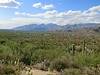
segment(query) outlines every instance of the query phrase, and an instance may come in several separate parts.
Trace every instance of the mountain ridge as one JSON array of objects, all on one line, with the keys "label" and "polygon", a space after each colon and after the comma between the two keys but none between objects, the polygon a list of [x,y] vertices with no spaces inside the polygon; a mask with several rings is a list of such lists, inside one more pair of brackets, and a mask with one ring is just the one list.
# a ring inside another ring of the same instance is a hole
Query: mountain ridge
[{"label": "mountain ridge", "polygon": [[50,23],[48,24],[33,24],[25,25],[13,28],[13,30],[20,31],[61,31],[59,30],[65,31],[74,30],[86,28],[87,30],[87,28],[90,29],[88,28],[92,29],[100,27],[100,23],[87,23],[73,24],[69,24],[62,26],[56,24]]}]

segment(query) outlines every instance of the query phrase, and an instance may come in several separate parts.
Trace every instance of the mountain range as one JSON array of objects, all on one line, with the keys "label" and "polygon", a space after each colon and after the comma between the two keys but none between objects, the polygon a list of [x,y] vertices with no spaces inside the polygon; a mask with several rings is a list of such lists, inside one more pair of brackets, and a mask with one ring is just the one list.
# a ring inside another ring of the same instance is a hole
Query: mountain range
[{"label": "mountain range", "polygon": [[100,23],[86,23],[82,24],[84,23],[80,24],[71,24],[63,25],[63,26],[51,23],[47,24],[33,24],[25,25],[14,28],[13,29],[13,30],[20,31],[68,31],[80,29],[94,29],[100,27]]}]

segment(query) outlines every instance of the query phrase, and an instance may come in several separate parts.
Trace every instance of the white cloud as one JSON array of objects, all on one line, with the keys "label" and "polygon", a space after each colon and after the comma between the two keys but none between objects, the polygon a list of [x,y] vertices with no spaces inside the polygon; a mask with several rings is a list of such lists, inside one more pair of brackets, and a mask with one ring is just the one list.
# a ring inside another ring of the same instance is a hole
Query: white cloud
[{"label": "white cloud", "polygon": [[0,24],[0,28],[4,26],[6,26],[6,28],[8,24],[8,29],[9,28],[14,27],[20,25],[32,24],[36,24],[45,23],[45,24],[50,23],[54,23],[60,25],[72,24],[83,23],[100,23],[100,14],[99,9],[98,7],[100,6],[96,6],[94,7],[87,9],[89,10],[79,11],[75,11],[71,10],[63,12],[58,12],[57,10],[47,11],[43,13],[37,13],[35,14],[23,12],[15,12],[16,18],[11,19],[3,21],[1,19]]},{"label": "white cloud", "polygon": [[51,4],[47,5],[45,5],[41,8],[46,10],[50,9],[53,9],[55,7]]},{"label": "white cloud", "polygon": [[33,7],[36,8],[40,8],[46,10],[53,9],[54,7],[54,5],[52,4],[43,4],[39,2],[40,3],[37,3],[33,4]]},{"label": "white cloud", "polygon": [[30,13],[24,13],[26,12],[22,13],[18,12],[19,13],[15,15],[18,15],[22,17],[24,16],[25,17],[26,16],[28,17],[41,19],[43,20],[38,22],[45,23],[51,23],[49,22],[54,23],[61,25],[69,24],[82,23],[92,23],[90,22],[94,23],[92,22],[99,23],[100,23],[100,16],[99,18],[100,14],[100,6],[96,6],[94,7],[87,9],[89,10],[79,11],[75,11],[71,10],[63,12],[58,12],[57,10],[47,11],[43,13],[32,14]]},{"label": "white cloud", "polygon": [[89,9],[88,11],[96,12],[100,11],[100,4],[99,6],[95,6]]},{"label": "white cloud", "polygon": [[0,0],[0,7],[5,8],[18,8],[21,4],[21,3],[15,0]]},{"label": "white cloud", "polygon": [[33,7],[37,8],[41,8],[42,7],[42,3],[36,3],[32,5],[34,6]]}]

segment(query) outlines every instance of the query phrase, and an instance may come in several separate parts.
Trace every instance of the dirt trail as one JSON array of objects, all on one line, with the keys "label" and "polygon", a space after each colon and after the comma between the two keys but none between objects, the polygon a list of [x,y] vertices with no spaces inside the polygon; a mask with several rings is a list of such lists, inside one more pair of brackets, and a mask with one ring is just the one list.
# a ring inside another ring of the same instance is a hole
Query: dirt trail
[{"label": "dirt trail", "polygon": [[44,71],[40,70],[33,69],[29,72],[30,71],[22,71],[21,75],[59,75],[55,72]]}]

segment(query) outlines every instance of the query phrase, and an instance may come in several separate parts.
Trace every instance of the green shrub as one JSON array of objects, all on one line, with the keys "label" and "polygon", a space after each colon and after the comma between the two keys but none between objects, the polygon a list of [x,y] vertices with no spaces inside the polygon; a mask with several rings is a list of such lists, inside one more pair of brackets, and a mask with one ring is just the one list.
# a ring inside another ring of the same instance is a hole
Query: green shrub
[{"label": "green shrub", "polygon": [[67,56],[63,56],[60,58],[56,59],[52,61],[50,65],[50,69],[53,70],[61,71],[65,69],[66,68],[68,68],[72,66],[72,60],[71,59],[66,57]]},{"label": "green shrub", "polygon": [[80,69],[76,69],[70,68],[72,69],[65,69],[63,73],[61,74],[64,75],[84,75],[82,74]]},{"label": "green shrub", "polygon": [[15,66],[7,65],[0,65],[0,75],[19,75],[18,71],[17,73],[17,68]]}]

